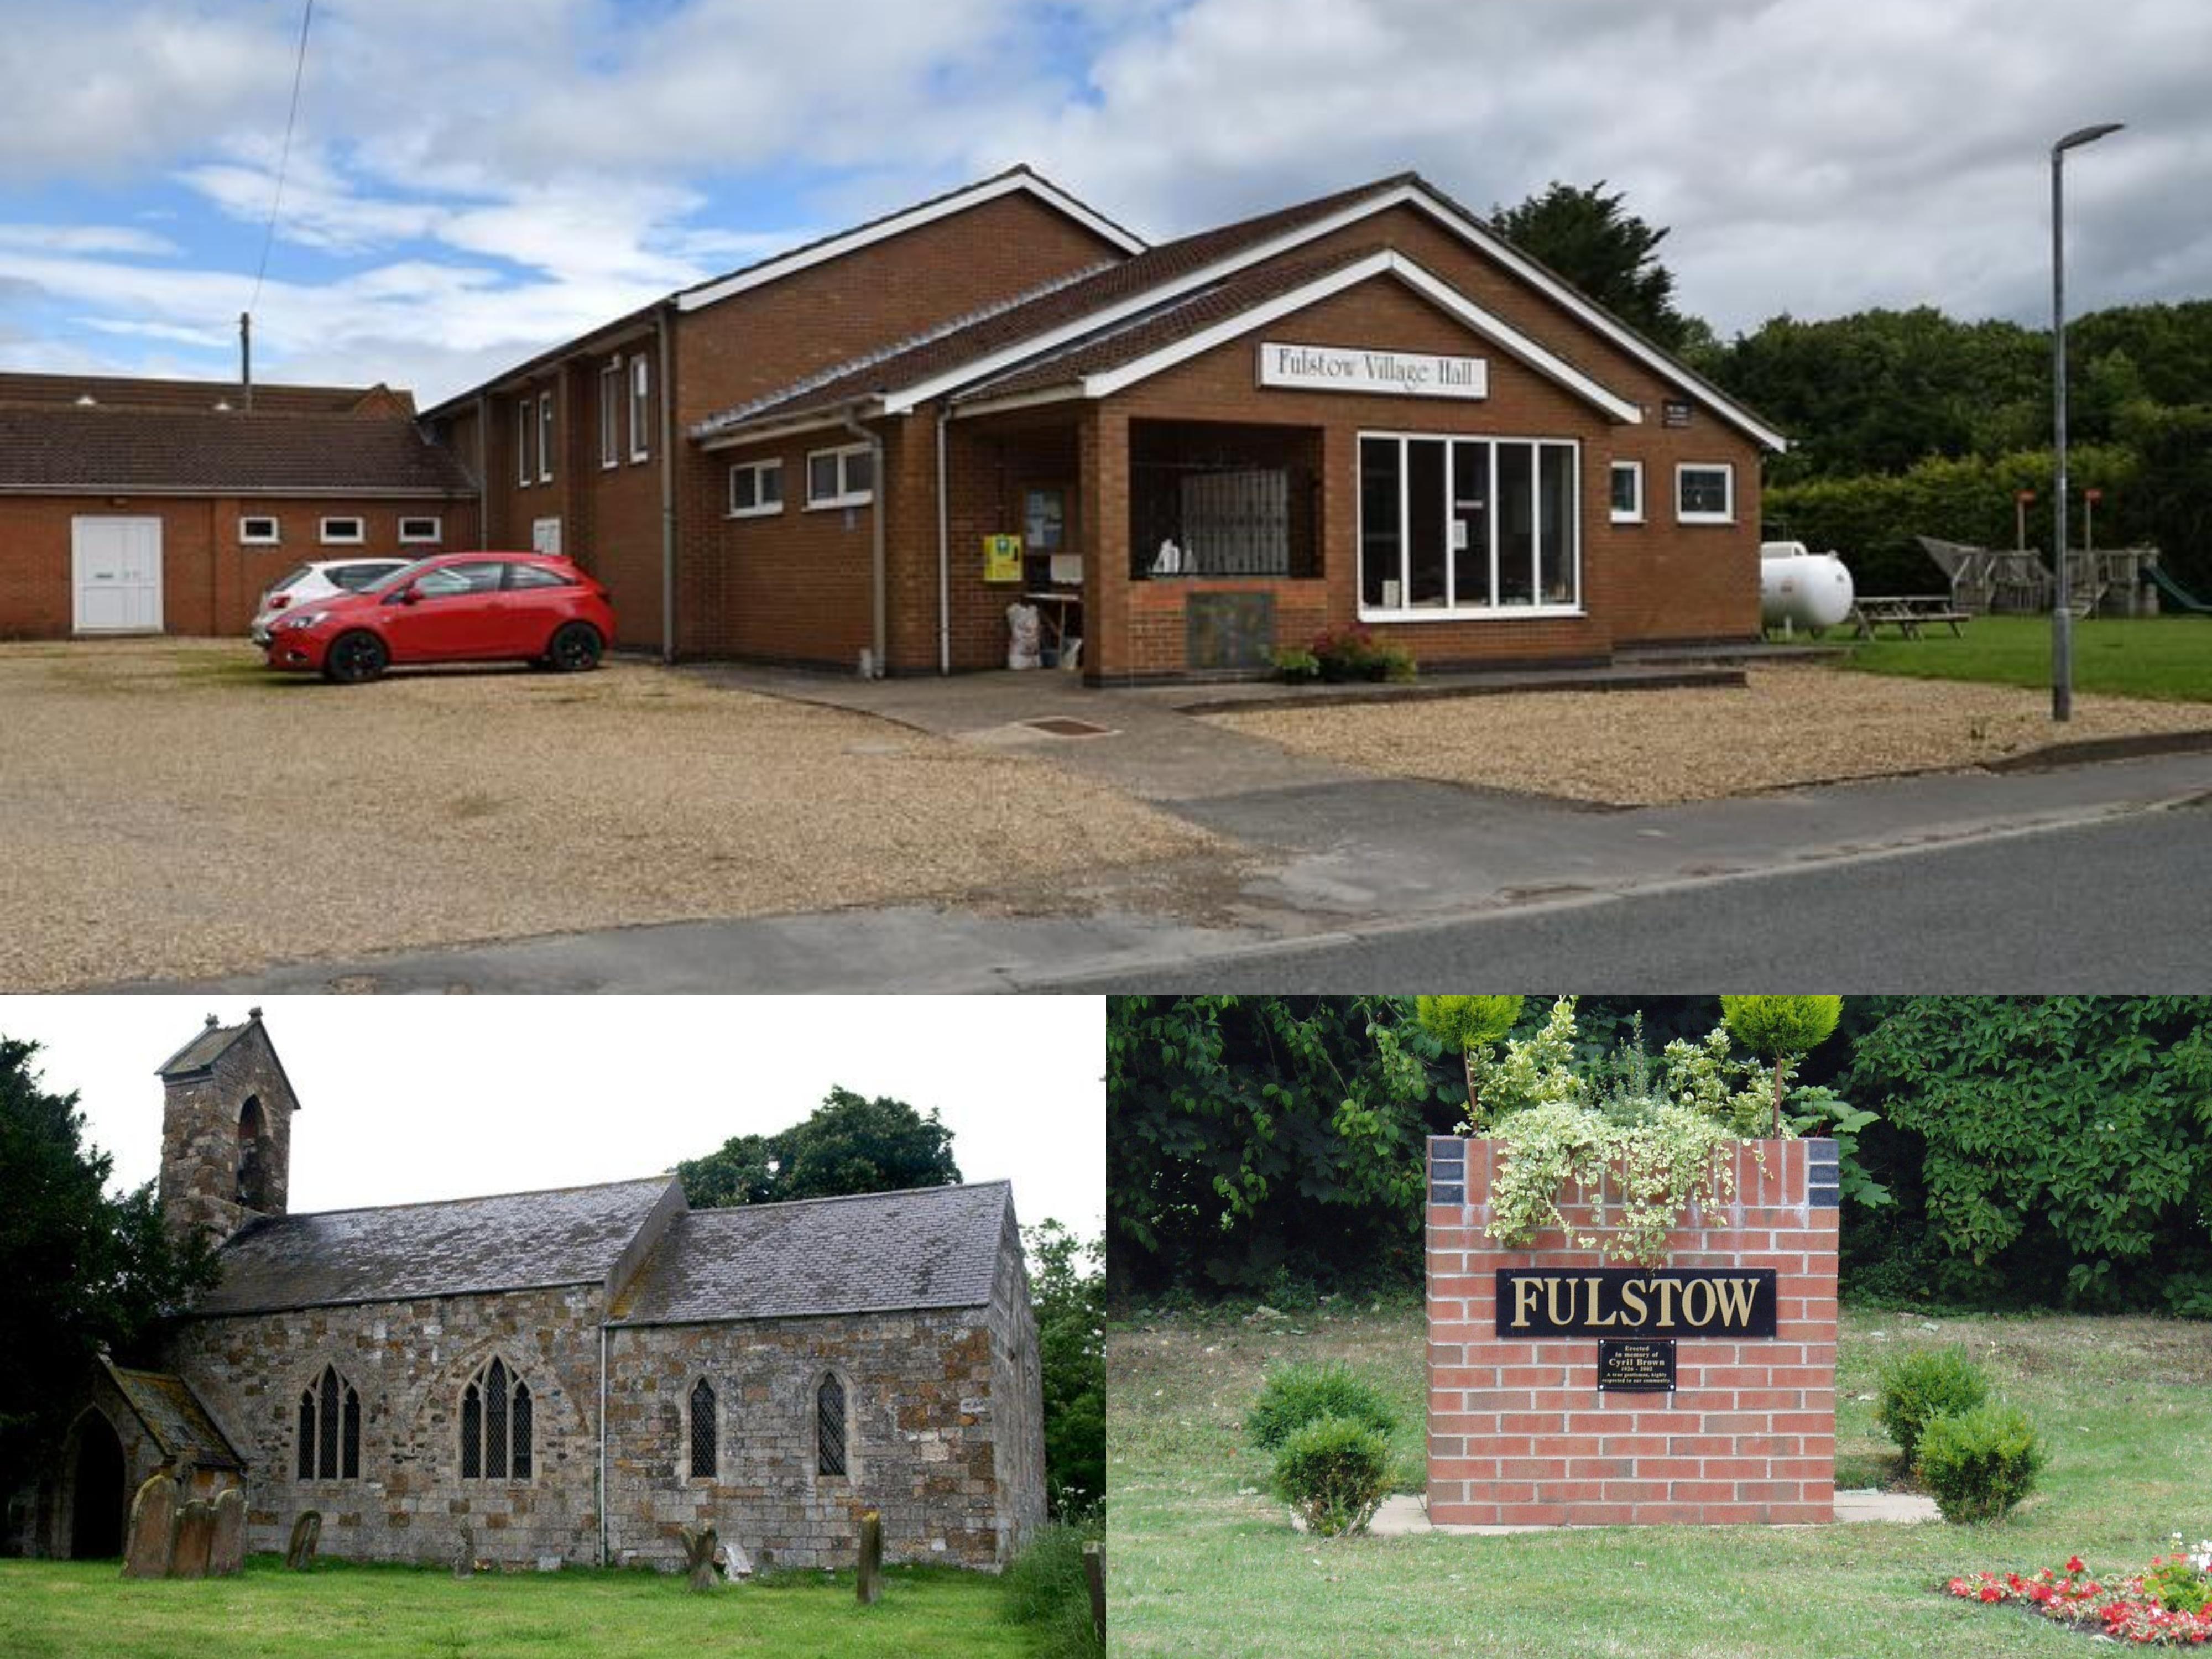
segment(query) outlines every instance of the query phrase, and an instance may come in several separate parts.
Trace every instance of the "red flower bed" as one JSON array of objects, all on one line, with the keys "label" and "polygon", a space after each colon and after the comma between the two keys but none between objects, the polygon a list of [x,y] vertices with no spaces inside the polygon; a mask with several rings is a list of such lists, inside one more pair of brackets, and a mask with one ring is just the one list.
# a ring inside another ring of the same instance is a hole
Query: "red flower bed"
[{"label": "red flower bed", "polygon": [[2170,1583],[2175,1570],[2195,1567],[2191,1557],[2155,1557],[2148,1571],[2106,1584],[2087,1577],[2081,1559],[2071,1556],[2062,1571],[2045,1567],[2027,1578],[2015,1572],[1986,1572],[1952,1578],[1944,1588],[1951,1595],[1986,1603],[2013,1602],[2059,1622],[2116,1640],[2146,1645],[2212,1645],[2212,1600],[2192,1611],[2163,1606],[2157,1587],[2161,1576]]}]

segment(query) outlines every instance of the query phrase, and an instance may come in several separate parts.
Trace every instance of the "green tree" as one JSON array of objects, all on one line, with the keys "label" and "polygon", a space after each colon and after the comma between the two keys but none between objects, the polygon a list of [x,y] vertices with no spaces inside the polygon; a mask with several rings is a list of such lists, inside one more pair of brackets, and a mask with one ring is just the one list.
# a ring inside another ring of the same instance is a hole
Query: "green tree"
[{"label": "green tree", "polygon": [[1462,1055],[1466,1077],[1470,1121],[1476,1116],[1476,1069],[1492,1045],[1506,1036],[1521,1017],[1525,1000],[1522,996],[1432,995],[1417,997],[1417,1018],[1422,1028],[1437,1039],[1445,1051]]},{"label": "green tree", "polygon": [[1773,1133],[1779,1138],[1786,1078],[1792,1060],[1814,1049],[1834,1031],[1841,1014],[1842,1000],[1837,996],[1723,995],[1721,999],[1723,1016],[1731,1033],[1747,1048],[1771,1061],[1773,1081]]},{"label": "green tree", "polygon": [[1083,1239],[1054,1219],[1023,1230],[1031,1269],[1032,1302],[1038,1327],[1043,1406],[1047,1491],[1055,1514],[1068,1516],[1088,1510],[1105,1497],[1105,1425],[1104,1282],[1102,1242]]},{"label": "green tree", "polygon": [[1492,224],[1506,239],[1657,343],[1672,350],[1711,336],[1693,327],[1674,307],[1674,276],[1656,258],[1656,247],[1669,232],[1625,210],[1625,192],[1606,193],[1604,179],[1583,188],[1556,181],[1511,209],[1492,208]]},{"label": "green tree", "polygon": [[150,1183],[120,1199],[107,1196],[111,1156],[85,1145],[76,1094],[51,1094],[32,1065],[37,1044],[0,1036],[0,1262],[6,1263],[5,1285],[0,1287],[0,1492],[12,1492],[35,1474],[40,1451],[58,1444],[96,1356],[105,1349],[125,1359],[138,1358],[161,1316],[213,1281],[216,1273],[210,1249],[198,1236],[179,1242],[163,1225]]},{"label": "green tree", "polygon": [[962,1178],[952,1152],[952,1131],[944,1126],[935,1108],[926,1114],[886,1096],[871,1099],[835,1086],[805,1121],[773,1135],[748,1134],[732,1138],[713,1154],[678,1165],[689,1202],[696,1209],[957,1184]]}]

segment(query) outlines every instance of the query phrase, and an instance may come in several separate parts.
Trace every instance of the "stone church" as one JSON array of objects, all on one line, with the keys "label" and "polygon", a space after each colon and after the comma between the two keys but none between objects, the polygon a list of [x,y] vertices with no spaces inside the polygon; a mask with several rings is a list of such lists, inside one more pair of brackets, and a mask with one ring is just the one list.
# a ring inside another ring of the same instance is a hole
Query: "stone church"
[{"label": "stone church", "polygon": [[451,1563],[463,1549],[509,1568],[681,1562],[680,1528],[708,1522],[759,1566],[849,1567],[865,1511],[881,1513],[885,1559],[998,1569],[1045,1514],[1038,1346],[1011,1192],[1003,1182],[693,1212],[672,1176],[548,1191],[295,1216],[286,1204],[296,1097],[257,1008],[243,1025],[209,1025],[159,1068],[166,1095],[160,1200],[171,1223],[220,1237],[221,1282],[177,1318],[155,1371],[103,1364],[51,1480],[21,1520],[37,1553],[116,1555],[131,1492],[165,1465],[191,1495],[243,1483],[250,1550],[281,1550],[299,1513],[319,1510],[325,1552],[352,1559]]}]

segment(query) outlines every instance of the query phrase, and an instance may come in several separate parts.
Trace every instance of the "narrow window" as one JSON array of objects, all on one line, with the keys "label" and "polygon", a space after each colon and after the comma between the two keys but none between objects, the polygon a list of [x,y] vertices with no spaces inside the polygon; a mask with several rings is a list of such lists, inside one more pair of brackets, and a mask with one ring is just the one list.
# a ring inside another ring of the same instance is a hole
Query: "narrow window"
[{"label": "narrow window", "polygon": [[515,410],[515,434],[519,487],[526,487],[532,483],[536,470],[534,453],[537,422],[534,398],[524,397],[517,403]]},{"label": "narrow window", "polygon": [[1734,522],[1733,465],[1726,464],[1682,464],[1676,468],[1676,516],[1679,523],[1729,524]]},{"label": "narrow window", "polygon": [[1611,521],[1614,523],[1640,523],[1644,521],[1642,463],[1633,461],[1614,461],[1611,469]]},{"label": "narrow window", "polygon": [[599,374],[598,411],[600,457],[603,468],[615,468],[620,462],[620,423],[623,399],[622,361],[618,356],[604,365]]},{"label": "narrow window", "polygon": [[502,1361],[494,1360],[486,1378],[485,1444],[484,1474],[487,1479],[505,1478],[508,1471],[508,1413],[509,1396],[507,1374]]},{"label": "narrow window", "polygon": [[322,1376],[319,1406],[318,1472],[322,1478],[336,1478],[339,1466],[340,1407],[340,1387],[334,1370],[326,1369]]},{"label": "narrow window", "polygon": [[533,1409],[532,1394],[526,1384],[517,1381],[514,1393],[511,1419],[512,1447],[512,1474],[515,1479],[527,1480],[532,1473]]},{"label": "narrow window", "polygon": [[298,1479],[329,1480],[359,1479],[361,1410],[358,1392],[328,1365],[315,1381],[301,1393],[298,1410],[298,1439],[295,1467]]},{"label": "narrow window", "polygon": [[690,1474],[695,1478],[714,1478],[718,1474],[716,1407],[715,1392],[705,1378],[699,1379],[690,1395]]},{"label": "narrow window", "polygon": [[817,1473],[823,1476],[843,1477],[847,1474],[847,1402],[843,1384],[834,1374],[823,1377],[817,1391]]},{"label": "narrow window", "polygon": [[361,1412],[358,1394],[349,1385],[345,1393],[343,1411],[343,1479],[358,1480],[360,1470]]},{"label": "narrow window", "polygon": [[482,1402],[479,1385],[472,1381],[465,1389],[463,1400],[461,1429],[462,1475],[463,1479],[477,1479],[482,1476]]},{"label": "narrow window", "polygon": [[495,1358],[465,1387],[461,1418],[461,1475],[463,1479],[529,1480],[534,1466],[534,1418],[532,1390],[499,1359]]},{"label": "narrow window", "polygon": [[630,359],[629,437],[631,461],[646,460],[649,453],[649,431],[651,413],[649,361],[643,354],[637,354]]},{"label": "narrow window", "polygon": [[549,390],[540,394],[538,400],[539,434],[537,477],[540,483],[551,482],[554,474],[555,433],[556,410],[554,394]]},{"label": "narrow window", "polygon": [[299,1405],[299,1412],[296,1469],[298,1480],[313,1480],[314,1473],[315,1413],[316,1408],[313,1390],[302,1391]]}]

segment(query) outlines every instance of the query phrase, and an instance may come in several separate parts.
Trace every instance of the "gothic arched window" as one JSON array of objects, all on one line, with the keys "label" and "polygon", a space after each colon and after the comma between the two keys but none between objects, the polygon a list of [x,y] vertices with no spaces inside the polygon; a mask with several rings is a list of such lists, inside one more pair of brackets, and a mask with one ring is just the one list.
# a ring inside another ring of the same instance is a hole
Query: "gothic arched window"
[{"label": "gothic arched window", "polygon": [[327,1364],[319,1377],[299,1396],[296,1476],[301,1480],[356,1480],[360,1474],[361,1407],[357,1391]]},{"label": "gothic arched window", "polygon": [[848,1415],[846,1390],[842,1380],[834,1374],[824,1375],[816,1391],[817,1474],[842,1478],[848,1474]]},{"label": "gothic arched window", "polygon": [[690,1473],[692,1477],[714,1478],[718,1474],[718,1448],[715,1391],[703,1376],[695,1385],[690,1395]]},{"label": "gothic arched window", "polygon": [[461,1425],[461,1474],[464,1479],[530,1479],[532,1472],[534,1434],[533,1402],[530,1387],[496,1358],[468,1382],[463,1395]]}]

